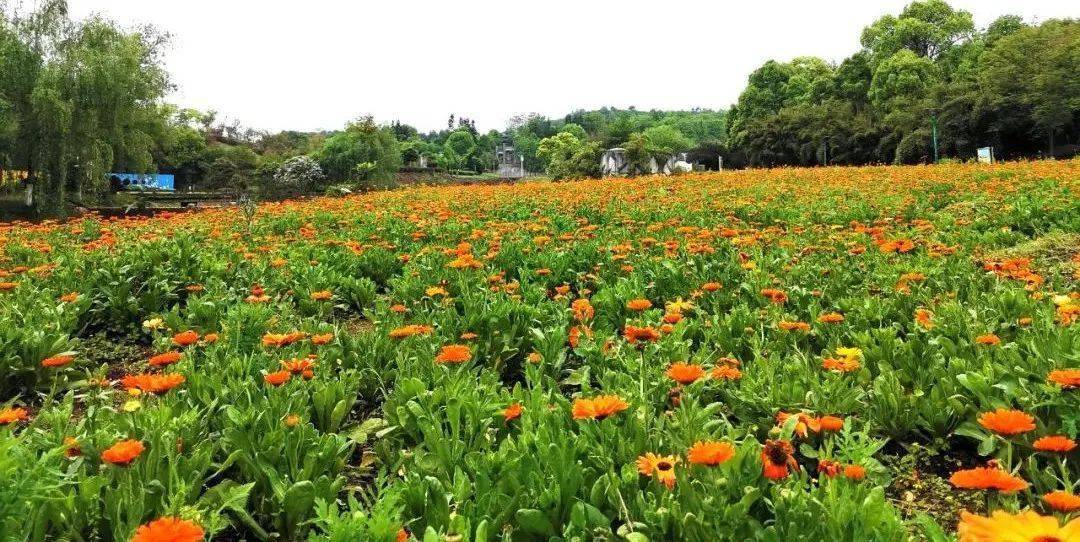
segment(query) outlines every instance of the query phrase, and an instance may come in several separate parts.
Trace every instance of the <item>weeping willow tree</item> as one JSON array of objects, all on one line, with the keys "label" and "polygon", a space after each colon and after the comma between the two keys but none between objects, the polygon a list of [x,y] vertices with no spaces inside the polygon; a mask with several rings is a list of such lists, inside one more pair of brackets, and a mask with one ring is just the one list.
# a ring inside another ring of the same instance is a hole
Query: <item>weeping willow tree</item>
[{"label": "weeping willow tree", "polygon": [[8,131],[0,123],[0,159],[7,159],[7,167],[28,170],[33,182],[28,189],[34,191],[28,201],[41,213],[54,213],[107,189],[106,173],[114,168],[142,172],[153,170],[152,150],[166,123],[167,110],[161,100],[171,86],[160,56],[168,38],[149,27],[128,30],[98,16],[75,22],[68,17],[66,1],[60,0],[41,1],[36,9],[22,14],[20,5],[0,4],[4,16],[0,31],[0,110],[0,122],[8,121]]}]

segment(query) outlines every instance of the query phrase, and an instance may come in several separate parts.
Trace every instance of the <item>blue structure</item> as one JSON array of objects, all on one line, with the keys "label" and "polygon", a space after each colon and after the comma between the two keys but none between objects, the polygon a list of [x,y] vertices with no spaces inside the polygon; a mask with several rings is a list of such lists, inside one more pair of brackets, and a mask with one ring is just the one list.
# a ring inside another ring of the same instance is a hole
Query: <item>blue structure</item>
[{"label": "blue structure", "polygon": [[109,173],[108,176],[110,183],[114,189],[121,190],[162,190],[173,191],[175,187],[174,175],[168,174],[148,174],[126,173]]}]

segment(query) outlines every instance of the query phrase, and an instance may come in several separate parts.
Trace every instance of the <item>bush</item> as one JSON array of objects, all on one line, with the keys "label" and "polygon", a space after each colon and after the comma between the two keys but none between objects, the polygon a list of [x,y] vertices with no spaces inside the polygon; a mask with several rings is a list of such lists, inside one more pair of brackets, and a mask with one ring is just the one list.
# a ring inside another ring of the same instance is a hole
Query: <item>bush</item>
[{"label": "bush", "polygon": [[307,156],[299,156],[288,159],[284,162],[274,175],[275,187],[279,189],[304,192],[315,191],[324,185],[326,178],[318,163],[313,159]]}]

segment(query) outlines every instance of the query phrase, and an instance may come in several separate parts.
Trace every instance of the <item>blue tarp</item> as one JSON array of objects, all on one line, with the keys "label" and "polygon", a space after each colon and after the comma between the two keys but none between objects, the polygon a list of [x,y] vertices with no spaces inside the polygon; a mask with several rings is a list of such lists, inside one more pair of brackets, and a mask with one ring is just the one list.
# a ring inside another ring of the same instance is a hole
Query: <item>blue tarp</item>
[{"label": "blue tarp", "polygon": [[115,179],[123,189],[135,190],[140,189],[173,190],[175,186],[174,175],[168,174],[148,174],[126,173],[109,173],[108,178],[112,181]]}]

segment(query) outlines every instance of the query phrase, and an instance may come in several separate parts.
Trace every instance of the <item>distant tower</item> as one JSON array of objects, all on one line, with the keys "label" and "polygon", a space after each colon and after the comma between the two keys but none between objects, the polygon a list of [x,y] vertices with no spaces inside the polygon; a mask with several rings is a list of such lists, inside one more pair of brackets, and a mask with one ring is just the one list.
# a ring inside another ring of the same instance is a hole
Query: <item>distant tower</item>
[{"label": "distant tower", "polygon": [[525,175],[523,157],[517,153],[512,143],[509,138],[505,138],[501,144],[496,149],[496,154],[498,165],[498,173],[501,179],[522,179]]}]

